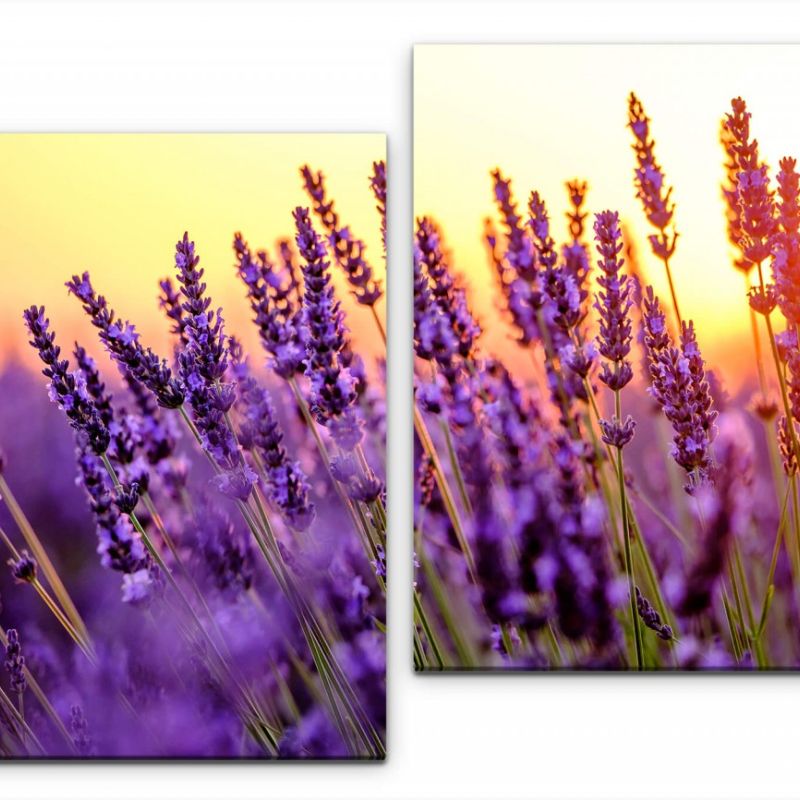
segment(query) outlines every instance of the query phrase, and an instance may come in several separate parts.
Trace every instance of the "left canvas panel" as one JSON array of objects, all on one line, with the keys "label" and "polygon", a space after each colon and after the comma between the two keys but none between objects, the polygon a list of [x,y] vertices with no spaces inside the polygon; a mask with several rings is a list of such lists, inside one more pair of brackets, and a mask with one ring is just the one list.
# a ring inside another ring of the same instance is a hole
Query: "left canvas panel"
[{"label": "left canvas panel", "polygon": [[0,400],[0,758],[383,759],[385,752],[385,139],[382,135],[4,134],[0,141]]}]

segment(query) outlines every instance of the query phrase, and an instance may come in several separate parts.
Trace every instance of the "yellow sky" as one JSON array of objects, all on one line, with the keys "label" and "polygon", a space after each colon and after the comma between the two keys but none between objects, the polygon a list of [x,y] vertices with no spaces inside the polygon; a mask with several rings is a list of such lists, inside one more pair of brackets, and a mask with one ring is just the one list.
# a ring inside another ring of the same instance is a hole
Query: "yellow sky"
[{"label": "yellow sky", "polygon": [[[652,232],[634,195],[632,137],[627,125],[627,95],[634,90],[651,118],[657,156],[673,189],[677,207],[675,219],[680,236],[673,266],[682,315],[697,320],[700,343],[709,362],[720,366],[729,383],[737,383],[742,348],[751,348],[742,277],[732,269],[719,186],[723,176],[721,148],[718,143],[719,123],[734,96],[744,96],[753,115],[751,128],[770,167],[786,154],[800,156],[800,108],[786,88],[800,83],[800,48],[793,46],[416,46],[414,50],[414,201],[416,215],[431,214],[441,222],[457,266],[468,277],[477,313],[488,320],[496,295],[481,239],[483,217],[495,211],[489,172],[495,165],[512,178],[517,199],[524,208],[531,189],[537,188],[547,202],[557,239],[565,238],[567,198],[563,183],[574,176],[589,180],[588,211],[595,212],[607,208],[618,210],[634,235],[643,266],[658,291],[666,298],[666,283],[644,237]],[[507,348],[507,330],[492,323],[485,339],[489,349]]]},{"label": "yellow sky", "polygon": [[[0,134],[0,273],[4,279],[0,296],[0,362],[17,353],[33,365],[35,356],[27,345],[21,316],[24,306],[44,303],[63,348],[68,351],[75,336],[97,353],[96,336],[75,299],[67,296],[64,282],[74,273],[89,269],[96,289],[106,295],[118,313],[134,322],[146,341],[167,356],[169,327],[157,306],[158,279],[173,274],[174,245],[186,229],[194,239],[214,304],[223,306],[229,330],[241,336],[254,356],[260,354],[241,282],[234,275],[231,244],[234,232],[241,231],[253,247],[271,247],[277,238],[293,235],[292,208],[309,203],[300,183],[298,168],[305,162],[326,173],[328,189],[342,218],[367,245],[367,255],[381,278],[384,272],[379,221],[368,182],[373,161],[385,158],[385,136],[375,134],[25,134]],[[352,302],[341,280],[339,284],[359,348],[376,356],[381,350],[368,311]]]}]

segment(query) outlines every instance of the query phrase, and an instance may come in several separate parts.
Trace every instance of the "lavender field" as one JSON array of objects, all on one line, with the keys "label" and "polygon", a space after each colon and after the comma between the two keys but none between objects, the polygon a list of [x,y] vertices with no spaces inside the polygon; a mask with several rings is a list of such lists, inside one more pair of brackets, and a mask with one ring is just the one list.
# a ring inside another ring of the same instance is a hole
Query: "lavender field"
[{"label": "lavender field", "polygon": [[[344,286],[374,336],[383,336],[385,251],[368,262],[363,241],[341,219],[322,174],[303,167],[296,179],[305,191],[309,208],[288,206],[280,224],[289,235],[267,249],[231,230],[229,277],[257,332],[260,349],[247,353],[207,289],[201,257],[204,231],[176,232],[173,272],[153,288],[153,307],[172,334],[172,351],[156,354],[135,327],[114,310],[127,299],[103,295],[115,254],[86,273],[63,276],[65,301],[83,308],[97,339],[76,343],[60,335],[44,306],[19,308],[18,335],[35,349],[43,375],[11,360],[1,374],[0,547],[8,564],[0,576],[0,755],[5,758],[151,758],[382,759],[385,754],[385,535],[385,370],[382,361],[360,356],[339,296]],[[382,160],[363,179],[363,192],[373,196],[375,230],[385,232],[386,176]],[[109,357],[107,371],[87,352],[99,344]]]},{"label": "lavender field", "polygon": [[[535,189],[518,202],[510,178],[495,168],[486,184],[487,202],[494,194],[495,214],[484,222],[485,251],[494,279],[497,312],[490,316],[472,313],[474,295],[443,234],[449,220],[423,216],[416,220],[414,266],[415,423],[416,443],[415,515],[414,660],[416,670],[767,670],[799,667],[800,513],[797,460],[800,455],[800,175],[792,156],[768,167],[758,149],[757,123],[740,97],[720,111],[719,175],[724,178],[717,213],[726,219],[730,251],[717,254],[741,289],[738,316],[750,322],[752,340],[727,363],[708,363],[698,341],[709,341],[715,298],[709,295],[706,315],[695,322],[680,313],[693,288],[691,271],[676,279],[682,243],[679,233],[694,223],[682,215],[654,139],[659,120],[651,122],[640,99],[631,92],[626,111],[632,173],[617,176],[640,203],[639,217],[624,219],[581,179],[566,182],[568,238],[557,242],[544,198]],[[655,291],[642,267],[633,232],[641,232],[666,290]],[[486,332],[506,324],[514,333],[503,350],[485,345]],[[726,390],[725,373],[738,377],[735,392]],[[621,136],[625,107],[618,99]]]}]

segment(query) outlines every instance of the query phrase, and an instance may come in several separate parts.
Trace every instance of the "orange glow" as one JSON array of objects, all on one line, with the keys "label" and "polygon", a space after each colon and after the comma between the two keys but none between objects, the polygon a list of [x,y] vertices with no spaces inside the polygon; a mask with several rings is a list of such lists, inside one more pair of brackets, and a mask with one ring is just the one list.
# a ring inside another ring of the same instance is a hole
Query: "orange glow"
[{"label": "orange glow", "polygon": [[[254,358],[261,358],[243,287],[234,272],[231,243],[235,232],[240,230],[253,247],[272,249],[277,238],[294,236],[292,209],[309,203],[298,173],[304,162],[326,173],[328,191],[343,221],[367,244],[367,256],[385,286],[385,272],[378,215],[368,181],[373,161],[385,158],[385,136],[370,134],[239,135],[173,134],[7,134],[0,136],[0,272],[4,278],[0,302],[0,362],[16,356],[33,365],[37,359],[27,344],[21,316],[24,306],[44,304],[65,352],[76,337],[95,354],[101,353],[95,334],[75,299],[67,296],[64,281],[88,268],[94,284],[120,315],[134,323],[147,343],[166,356],[169,352],[169,323],[157,307],[158,279],[174,274],[173,247],[186,229],[195,241],[214,305],[223,306],[228,331],[239,335]],[[369,311],[353,302],[337,267],[333,268],[357,349],[370,357],[384,354]]]},{"label": "orange glow", "polygon": [[634,194],[632,136],[627,127],[627,95],[634,90],[645,106],[656,142],[656,154],[674,191],[676,225],[680,235],[672,265],[682,314],[696,321],[703,354],[734,389],[752,363],[750,324],[742,275],[732,268],[720,185],[724,174],[718,127],[734,96],[742,95],[752,113],[751,132],[759,141],[762,157],[773,169],[784,155],[800,155],[800,108],[787,99],[786,88],[800,78],[800,49],[790,46],[425,46],[414,48],[414,201],[416,215],[431,214],[441,225],[457,269],[464,274],[471,289],[470,299],[485,329],[484,347],[507,358],[509,328],[494,322],[497,293],[481,238],[483,218],[495,214],[490,171],[496,165],[511,179],[520,210],[525,209],[530,191],[536,188],[547,202],[556,240],[567,238],[565,180],[579,178],[589,181],[587,211],[618,210],[635,244],[645,276],[668,304],[668,290],[661,263],[653,256],[645,237],[652,231]]}]

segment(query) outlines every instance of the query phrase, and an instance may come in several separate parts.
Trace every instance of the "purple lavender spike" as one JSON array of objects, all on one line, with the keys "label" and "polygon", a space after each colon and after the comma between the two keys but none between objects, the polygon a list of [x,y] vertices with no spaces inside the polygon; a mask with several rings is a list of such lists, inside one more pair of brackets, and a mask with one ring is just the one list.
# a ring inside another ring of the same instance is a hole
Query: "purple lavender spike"
[{"label": "purple lavender spike", "polygon": [[332,200],[328,200],[326,193],[323,173],[319,171],[315,173],[306,165],[301,168],[304,187],[314,204],[314,210],[328,235],[328,241],[337,263],[344,271],[353,289],[353,293],[360,304],[373,307],[383,294],[380,282],[373,277],[373,269],[364,256],[365,248],[363,241],[355,238],[348,227],[342,226]]},{"label": "purple lavender spike", "polygon": [[449,321],[451,330],[458,344],[458,354],[465,358],[469,358],[481,331],[467,305],[466,294],[462,287],[457,286],[446,261],[441,247],[440,234],[433,222],[427,218],[422,218],[417,225],[415,256],[417,263],[415,268],[424,269],[427,274],[429,291],[432,299],[438,306],[441,312]]},{"label": "purple lavender spike", "polygon": [[248,297],[262,345],[271,356],[270,366],[281,377],[290,378],[304,369],[305,346],[301,338],[298,310],[292,298],[295,282],[291,274],[287,287],[264,255],[254,257],[241,235],[237,233],[234,239],[234,249],[237,261],[237,270],[247,289]]},{"label": "purple lavender spike", "polygon": [[280,510],[289,525],[298,530],[306,530],[314,520],[315,510],[308,497],[309,491],[308,483],[299,463],[290,460],[282,443],[283,437],[268,393],[249,375],[239,382],[239,390],[245,409],[246,420],[242,427],[242,440],[255,451],[263,462],[268,482],[268,496]]},{"label": "purple lavender spike", "polygon": [[381,233],[384,255],[386,257],[387,249],[387,231],[386,218],[387,194],[386,165],[384,161],[378,161],[373,163],[373,173],[370,179],[370,185],[376,200],[376,205],[380,218]]},{"label": "purple lavender spike", "polygon": [[[594,226],[597,250],[601,257],[598,266],[603,274],[597,279],[601,289],[595,302],[600,318],[599,333],[597,337],[598,350],[604,359],[599,379],[616,393],[626,386],[634,376],[628,357],[631,348],[632,328],[629,313],[632,303],[630,296],[630,284],[626,275],[622,273],[623,259],[619,257],[623,245],[617,212],[606,211],[597,215]],[[628,415],[624,421],[615,415],[609,420],[600,420],[602,439],[606,444],[621,449],[630,442],[634,435],[635,421]]]},{"label": "purple lavender spike", "polygon": [[715,421],[717,413],[713,408],[703,360],[697,344],[692,323],[683,323],[680,349],[674,345],[666,329],[665,318],[652,288],[648,286],[645,293],[643,318],[644,340],[647,348],[651,385],[648,391],[660,406],[672,424],[675,433],[672,454],[677,463],[690,474],[689,490],[706,479],[711,465],[710,446],[716,434]]},{"label": "purple lavender spike", "polygon": [[221,311],[210,311],[211,300],[207,297],[202,268],[198,268],[199,258],[195,253],[194,244],[186,233],[176,245],[175,263],[184,301],[182,306],[186,316],[185,330],[188,344],[179,355],[179,369],[203,448],[220,470],[214,481],[221,492],[244,502],[248,498],[256,479],[255,474],[244,461],[236,438],[225,417],[236,399],[233,385],[222,382],[228,368],[228,354]]},{"label": "purple lavender spike", "polygon": [[306,370],[311,386],[311,408],[317,420],[327,428],[334,440],[345,450],[353,450],[362,439],[362,424],[355,406],[357,398],[355,379],[350,369],[342,365],[341,356],[346,340],[343,314],[335,297],[325,250],[311,223],[308,210],[298,207],[294,212],[297,234],[296,241],[302,258],[305,287],[303,298],[303,319],[308,330]]},{"label": "purple lavender spike", "polygon": [[663,260],[668,260],[674,252],[678,235],[673,231],[671,237],[667,230],[672,221],[675,206],[671,199],[672,188],[666,185],[664,173],[655,156],[655,143],[650,134],[650,122],[638,97],[631,91],[628,104],[629,112],[629,126],[634,136],[633,148],[637,159],[637,165],[634,171],[634,179],[637,195],[643,206],[648,220],[659,232],[648,237],[653,253]]},{"label": "purple lavender spike", "polygon": [[17,559],[11,559],[7,562],[11,569],[12,575],[17,583],[32,583],[37,577],[38,568],[36,562],[30,555],[27,550],[21,550]]},{"label": "purple lavender spike", "polygon": [[55,334],[49,331],[49,321],[45,316],[45,309],[33,306],[24,312],[24,318],[31,337],[30,344],[38,352],[40,359],[46,364],[43,374],[50,379],[49,390],[50,397],[65,413],[72,427],[87,439],[93,451],[100,456],[108,447],[110,439],[109,432],[91,398],[85,386],[81,372],[70,373],[68,360],[60,359],[60,349],[55,343]]},{"label": "purple lavender spike", "polygon": [[750,138],[750,115],[742,98],[734,98],[732,102],[732,112],[726,116],[725,125],[731,139],[730,148],[735,158],[737,167],[735,192],[739,210],[738,223],[738,234],[741,238],[739,243],[745,259],[751,267],[761,263],[770,255],[771,241],[777,227],[774,200],[770,189],[767,167],[759,161],[758,141]]},{"label": "purple lavender spike", "polygon": [[6,632],[7,644],[5,650],[5,660],[4,664],[9,676],[9,685],[12,691],[19,694],[23,693],[27,687],[27,680],[25,674],[25,659],[23,655],[18,633],[16,629],[10,629]]},{"label": "purple lavender spike", "polygon": [[506,232],[507,244],[506,257],[515,276],[531,284],[536,279],[537,269],[535,254],[533,246],[522,224],[522,218],[518,213],[511,189],[511,181],[504,178],[500,170],[496,169],[492,173],[495,197]]},{"label": "purple lavender spike", "polygon": [[184,390],[179,381],[175,379],[165,361],[159,358],[149,349],[142,346],[134,326],[127,322],[118,320],[102,295],[97,295],[91,284],[88,271],[80,277],[74,276],[66,285],[70,292],[81,302],[84,309],[100,332],[101,340],[123,374],[127,372],[149,389],[156,397],[159,404],[166,408],[178,408],[183,404]]}]

